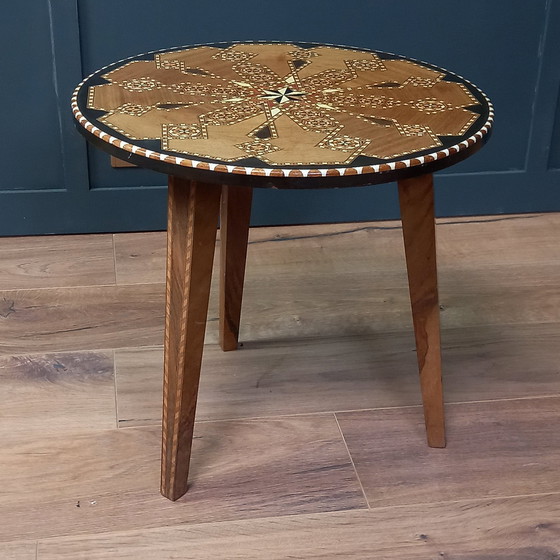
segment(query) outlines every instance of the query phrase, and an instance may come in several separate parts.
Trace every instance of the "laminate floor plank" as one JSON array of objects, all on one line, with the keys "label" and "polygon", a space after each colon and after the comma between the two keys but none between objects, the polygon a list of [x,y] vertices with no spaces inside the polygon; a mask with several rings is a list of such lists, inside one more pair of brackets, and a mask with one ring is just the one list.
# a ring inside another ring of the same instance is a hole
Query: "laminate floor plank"
[{"label": "laminate floor plank", "polygon": [[116,284],[112,237],[109,233],[102,235],[79,235],[0,238],[0,253],[2,264],[0,271],[0,290],[99,285]]},{"label": "laminate floor plank", "polygon": [[448,405],[446,409],[448,445],[444,450],[426,447],[422,409],[417,408],[342,413],[337,416],[349,450],[371,507],[522,495],[541,493],[560,492],[560,397],[541,398]]},{"label": "laminate floor plank", "polygon": [[[162,284],[143,284],[139,285],[8,291],[0,291],[0,354],[17,354],[141,346],[159,344],[163,337],[164,303],[164,288]],[[411,329],[411,317],[406,284],[401,285],[389,276],[372,290],[368,274],[355,273],[352,277],[317,275],[310,269],[305,278],[294,279],[261,277],[249,279],[246,284],[240,341],[296,339],[303,337],[365,335],[388,331]],[[487,269],[486,274],[441,275],[442,324],[446,328],[464,326],[560,322],[560,285],[557,281],[560,271],[560,265],[544,265],[527,270]],[[217,343],[217,295],[215,289],[211,299],[206,342]]]},{"label": "laminate floor plank", "polygon": [[452,272],[443,270],[439,275],[441,315],[442,327],[486,325],[525,324],[547,322],[558,322],[560,318],[560,285],[557,280],[560,275],[560,261],[556,263],[538,265],[489,267],[477,270],[456,269]]},{"label": "laminate floor plank", "polygon": [[[405,406],[421,404],[412,332],[396,331],[377,335],[247,343],[237,352],[223,353],[217,345],[207,345],[204,354],[197,416],[198,420],[209,420]],[[531,396],[560,395],[560,381],[557,349],[560,345],[560,323],[545,324],[473,327],[444,330],[442,334],[445,397],[447,402],[518,398]],[[119,420],[120,427],[161,423],[162,347],[118,349],[115,353]]]},{"label": "laminate floor plank", "polygon": [[[314,266],[327,267],[333,272],[348,270],[348,263],[363,270],[404,270],[404,254],[400,221],[350,223],[252,228],[250,232],[250,247],[248,253],[247,274],[251,275],[257,270],[274,270],[274,274],[288,274],[292,268],[313,262]],[[560,228],[560,213],[549,214],[455,218],[441,218],[437,220],[438,260],[440,269],[453,268],[459,264],[465,269],[489,266],[560,262],[560,249],[555,232]],[[164,231],[138,234],[115,234],[117,280],[118,284],[165,282],[165,263],[166,235]],[[299,252],[301,257],[294,256],[294,252]]]},{"label": "laminate floor plank", "polygon": [[213,560],[217,558],[232,560],[284,560],[290,558],[305,560],[332,560],[341,558],[348,560],[382,559],[387,560],[556,560],[560,552],[560,495],[541,496],[442,504],[431,504],[364,511],[353,511],[191,525],[184,525],[155,529],[41,541],[38,548],[39,560],[159,560],[178,558],[189,560]]},{"label": "laminate floor plank", "polygon": [[124,287],[114,286],[7,291],[0,292],[0,355],[68,351],[78,351],[94,349],[108,349],[125,346],[162,344],[163,340],[164,300],[164,285],[141,285]]},{"label": "laminate floor plank", "polygon": [[145,283],[165,283],[166,249],[166,232],[143,232],[141,233],[128,233],[114,234],[116,281],[118,285]]},{"label": "laminate floor plank", "polygon": [[[401,232],[394,222],[384,224],[348,224],[332,226],[303,226],[295,228],[269,228],[269,232],[256,228],[251,231],[240,339],[245,341],[281,338],[288,332],[294,337],[369,334],[385,330],[412,329]],[[438,250],[440,293],[443,326],[448,328],[489,324],[552,322],[560,320],[560,251],[556,233],[560,214],[509,218],[472,224],[458,220],[440,223],[438,239],[443,240]],[[211,317],[216,318],[215,302],[211,307]],[[267,321],[258,321],[263,314]]]},{"label": "laminate floor plank", "polygon": [[0,519],[0,541],[146,528],[175,524],[367,508],[334,415],[260,420],[204,423],[196,425],[190,481],[191,488],[183,498],[173,503],[159,495],[159,473],[161,434],[160,428],[136,428],[100,431],[84,434],[23,438],[0,448]]},{"label": "laminate floor plank", "polygon": [[37,543],[32,541],[27,542],[16,542],[0,543],[0,557],[3,560],[37,560]]},{"label": "laminate floor plank", "polygon": [[[392,272],[382,271],[375,274],[370,271],[353,270],[349,263],[346,272],[327,274],[313,263],[298,266],[299,272],[291,275],[277,274],[247,275],[240,330],[240,342],[263,340],[296,339],[304,337],[366,335],[389,331],[413,329],[405,270]],[[526,267],[497,267],[466,271],[440,272],[440,303],[442,307],[442,327],[448,328],[489,325],[560,322],[560,263]],[[216,342],[217,300],[214,292],[209,309],[210,323],[207,342]]]},{"label": "laminate floor plank", "polygon": [[395,222],[254,228],[251,232],[239,351],[224,354],[217,348],[217,281],[211,300],[189,492],[174,504],[159,495],[161,367],[164,309],[165,233],[128,234],[0,240],[4,266],[0,281],[0,558],[31,560],[40,538],[39,559],[160,558],[365,558],[425,560],[555,560],[560,557],[560,381],[557,350],[560,342],[560,214],[439,219],[437,228],[445,394],[449,442],[444,451],[427,448],[420,401],[400,224]]},{"label": "laminate floor plank", "polygon": [[[400,237],[398,250],[389,247],[386,233],[395,234],[396,230],[362,229],[349,236],[307,237],[303,234],[290,240],[280,235],[281,242],[266,241],[259,245],[257,236],[252,263],[248,266],[240,335],[242,341],[293,339],[304,337],[366,335],[387,331],[412,329],[409,299]],[[0,353],[18,353],[109,348],[158,344],[162,337],[163,321],[163,283],[98,287],[8,291],[0,291]],[[440,301],[443,309],[441,322],[445,328],[465,326],[554,322],[560,322],[560,261],[545,241],[545,252],[530,264],[515,264],[511,255],[503,264],[491,265],[489,255],[485,256],[480,266],[471,265],[466,258],[457,260],[454,265],[440,270]],[[215,282],[210,304],[207,343],[217,342],[217,282]],[[518,222],[523,226],[539,222],[519,218]],[[266,232],[256,229],[257,234],[274,236],[271,228]],[[504,220],[493,224],[512,226],[513,221]],[[128,272],[139,280],[141,276],[135,268]],[[500,244],[495,258],[506,252]],[[513,238],[511,254],[518,239]],[[444,227],[454,228],[460,225],[452,224]],[[460,226],[475,228],[467,223]]]},{"label": "laminate floor plank", "polygon": [[558,232],[560,228],[560,213],[549,213],[547,214],[534,214],[457,218],[441,218],[437,220],[438,266],[445,268],[465,265],[474,268],[516,265],[524,265],[560,262],[560,246],[558,242]]},{"label": "laminate floor plank", "polygon": [[113,352],[87,352],[61,353],[38,355],[0,356],[0,438],[4,444],[9,440],[32,434],[40,438],[46,433],[61,433],[114,428],[116,416],[113,365]]}]

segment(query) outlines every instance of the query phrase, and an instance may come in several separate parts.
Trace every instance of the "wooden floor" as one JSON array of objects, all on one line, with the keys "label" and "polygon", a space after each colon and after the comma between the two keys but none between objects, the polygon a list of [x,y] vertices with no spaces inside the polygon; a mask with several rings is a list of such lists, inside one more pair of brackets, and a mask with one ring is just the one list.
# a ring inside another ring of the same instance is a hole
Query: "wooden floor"
[{"label": "wooden floor", "polygon": [[165,233],[0,239],[0,559],[8,559],[288,559],[554,560],[560,557],[560,214],[438,220],[438,239],[445,390],[449,447],[430,450],[425,443],[400,228],[396,222],[256,229],[251,232],[240,350],[227,354],[217,348],[216,294],[211,303],[189,493],[175,504],[158,495],[159,474]]}]

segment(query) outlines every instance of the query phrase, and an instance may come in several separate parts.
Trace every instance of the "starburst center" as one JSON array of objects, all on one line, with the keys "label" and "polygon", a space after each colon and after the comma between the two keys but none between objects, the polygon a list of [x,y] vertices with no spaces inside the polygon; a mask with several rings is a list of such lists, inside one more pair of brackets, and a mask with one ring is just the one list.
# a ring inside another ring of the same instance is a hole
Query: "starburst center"
[{"label": "starburst center", "polygon": [[267,99],[275,102],[281,104],[291,101],[299,100],[303,96],[307,93],[294,90],[289,87],[284,87],[274,90],[264,90],[263,94],[259,97],[263,99]]}]

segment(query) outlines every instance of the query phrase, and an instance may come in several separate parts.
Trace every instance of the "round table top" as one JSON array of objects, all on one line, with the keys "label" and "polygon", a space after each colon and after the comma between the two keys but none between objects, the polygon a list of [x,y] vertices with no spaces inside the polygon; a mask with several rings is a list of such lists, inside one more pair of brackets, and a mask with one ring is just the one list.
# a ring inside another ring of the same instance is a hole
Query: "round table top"
[{"label": "round table top", "polygon": [[203,181],[261,187],[293,188],[336,187],[380,183],[432,172],[456,163],[475,152],[488,138],[493,119],[493,109],[487,97],[477,87],[457,75],[427,63],[384,52],[322,44],[253,42],[188,46],[143,54],[106,66],[85,79],[74,92],[72,106],[79,130],[93,143],[117,157],[157,171]]}]

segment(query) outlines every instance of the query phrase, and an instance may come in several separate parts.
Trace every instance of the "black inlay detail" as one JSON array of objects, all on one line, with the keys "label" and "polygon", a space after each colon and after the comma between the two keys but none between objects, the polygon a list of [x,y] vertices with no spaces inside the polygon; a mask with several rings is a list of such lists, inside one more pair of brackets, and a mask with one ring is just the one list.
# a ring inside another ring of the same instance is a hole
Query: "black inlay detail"
[{"label": "black inlay detail", "polygon": [[437,136],[440,141],[442,142],[443,146],[442,148],[448,148],[456,145],[464,141],[469,137],[465,135],[466,136]]},{"label": "black inlay detail", "polygon": [[307,63],[307,61],[301,59],[297,59],[292,61],[295,68],[298,69],[306,65]]},{"label": "black inlay detail", "polygon": [[[261,160],[255,157],[249,157],[241,159],[235,161],[234,164],[239,166],[259,168],[260,167],[274,167],[276,166],[271,166],[267,164]],[[283,166],[277,166],[280,168]]]},{"label": "black inlay detail", "polygon": [[[149,150],[156,152],[161,152],[161,142],[160,140],[156,140],[150,139],[152,140],[148,140],[134,141],[135,144],[139,144],[146,149]],[[184,158],[184,153],[183,156]]]},{"label": "black inlay detail", "polygon": [[347,166],[363,166],[374,165],[386,162],[392,160],[386,160],[378,158],[374,158],[366,156],[359,156]]},{"label": "black inlay detail", "polygon": [[299,48],[306,49],[310,49],[314,48],[318,46],[325,46],[318,43],[298,42],[294,42],[289,44],[293,44]]},{"label": "black inlay detail", "polygon": [[268,125],[258,130],[254,135],[255,137],[261,139],[267,139],[272,137],[272,132],[269,126]]},{"label": "black inlay detail", "polygon": [[401,84],[394,82],[387,82],[385,83],[377,84],[370,87],[381,88],[391,88],[400,87]]},{"label": "black inlay detail", "polygon": [[[86,109],[82,111],[82,112],[91,123],[101,117],[105,116],[107,113],[106,111],[94,109]],[[109,129],[107,133],[112,134],[112,133]],[[100,126],[96,123],[95,122],[96,126]]]},{"label": "black inlay detail", "polygon": [[472,112],[477,114],[482,115],[483,111],[484,110],[482,106],[478,104],[474,105],[472,105],[464,107],[466,109]]},{"label": "black inlay detail", "polygon": [[105,78],[100,74],[98,74],[91,76],[88,80],[88,86],[93,86],[109,84],[112,82],[110,80]]},{"label": "black inlay detail", "polygon": [[159,104],[158,103],[157,108],[162,109],[173,109],[183,107],[187,105],[188,104],[176,103],[171,103],[167,104]]},{"label": "black inlay detail", "polygon": [[[449,73],[444,76],[443,80],[445,81],[459,83],[464,83],[464,80],[459,76]],[[426,66],[428,66],[427,63]]]}]

